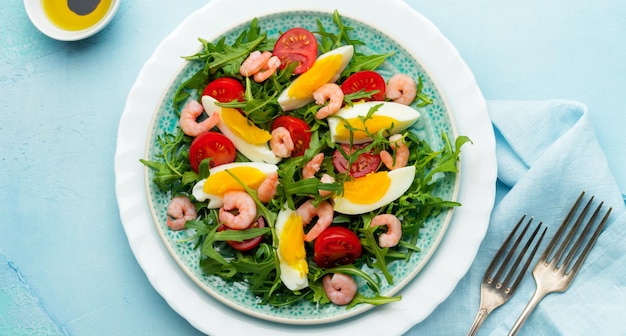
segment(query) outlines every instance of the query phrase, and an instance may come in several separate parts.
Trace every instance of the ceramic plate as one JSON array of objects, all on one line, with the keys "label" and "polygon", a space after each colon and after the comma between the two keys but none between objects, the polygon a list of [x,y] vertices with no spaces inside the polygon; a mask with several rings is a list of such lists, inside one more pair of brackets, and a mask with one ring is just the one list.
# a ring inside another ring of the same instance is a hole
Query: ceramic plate
[{"label": "ceramic plate", "polygon": [[[240,320],[244,315],[226,308],[224,304],[253,317],[245,319],[251,323],[265,323],[255,318],[291,324],[313,324],[326,323],[360,315],[353,319],[328,325],[349,326],[354,319],[361,320],[372,314],[384,316],[390,311],[409,305],[416,291],[424,291],[430,299],[409,310],[418,313],[399,325],[406,329],[428,315],[450,292],[469,266],[484,234],[493,202],[495,174],[495,155],[493,138],[483,99],[469,71],[454,49],[432,24],[400,2],[390,2],[390,8],[399,15],[408,15],[410,25],[403,25],[404,30],[393,27],[396,16],[386,16],[368,9],[362,1],[359,6],[307,1],[295,5],[287,1],[274,2],[263,11],[253,10],[232,12],[230,7],[249,8],[248,1],[214,1],[185,20],[157,49],[151,59],[147,62],[130,94],[120,124],[116,157],[116,176],[118,199],[123,223],[135,255],[154,286],[176,310],[200,330],[213,334],[221,329],[213,325],[208,327],[188,308],[202,306],[208,312],[215,308]],[[314,30],[318,18],[327,27],[332,26],[331,13],[337,8],[347,24],[356,28],[354,37],[367,42],[364,52],[386,53],[393,50],[396,54],[383,70],[384,74],[399,72],[424,78],[426,93],[434,99],[434,103],[421,111],[424,117],[416,129],[433,145],[438,144],[440,132],[455,133],[453,119],[458,123],[459,133],[470,136],[475,143],[464,147],[461,182],[451,177],[440,191],[444,198],[455,198],[457,190],[463,206],[455,211],[450,229],[441,246],[437,248],[449,223],[450,213],[432,219],[422,232],[419,244],[423,251],[406,264],[397,263],[393,270],[397,285],[384,287],[382,292],[391,295],[407,285],[399,294],[404,297],[401,302],[376,308],[367,314],[361,314],[370,307],[363,305],[350,310],[337,306],[317,307],[303,303],[286,309],[275,309],[268,306],[259,306],[244,287],[224,284],[219,278],[203,276],[197,266],[198,257],[189,244],[180,244],[186,233],[169,231],[165,225],[165,207],[169,199],[155,190],[149,181],[151,172],[146,173],[148,195],[138,195],[127,179],[139,171],[143,178],[143,168],[128,163],[130,152],[138,155],[131,160],[135,164],[140,156],[150,158],[159,149],[154,139],[163,132],[171,132],[177,123],[171,105],[171,96],[177,85],[195,71],[194,64],[184,63],[179,56],[193,54],[198,48],[197,37],[214,40],[223,35],[230,37],[235,36],[251,18],[258,17],[262,28],[275,35],[293,26],[301,26]],[[456,234],[454,223],[465,213],[476,216],[477,209],[480,219],[475,222],[473,234],[463,244],[464,256],[444,265],[435,265],[441,254],[445,257],[446,241]],[[186,289],[192,293],[201,288],[201,297],[183,301],[171,281],[185,276]],[[423,284],[433,270],[440,267],[451,273],[436,282]],[[164,256],[150,256],[150,261],[145,258],[146,250],[154,248],[166,252]],[[174,264],[174,270],[155,272],[155,268]],[[466,196],[482,192],[480,204]],[[154,237],[160,233],[163,239],[160,246],[154,246]],[[420,31],[419,38],[407,32],[407,28]],[[462,188],[468,183],[479,187],[468,191]],[[142,206],[128,208],[129,201]],[[422,270],[431,255],[433,260]],[[136,151],[145,146],[146,153]],[[145,228],[144,220],[153,226]],[[281,324],[270,324],[281,330]],[[138,142],[139,132],[145,137]],[[154,220],[149,216],[154,209]],[[471,177],[479,173],[481,178]]]}]

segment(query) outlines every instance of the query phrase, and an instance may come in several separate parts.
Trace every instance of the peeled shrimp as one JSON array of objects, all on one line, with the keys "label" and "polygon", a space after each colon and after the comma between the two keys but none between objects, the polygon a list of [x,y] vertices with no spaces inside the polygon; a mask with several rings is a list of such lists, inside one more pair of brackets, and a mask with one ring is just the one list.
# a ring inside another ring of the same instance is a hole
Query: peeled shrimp
[{"label": "peeled shrimp", "polygon": [[379,245],[381,248],[390,247],[396,246],[399,242],[401,238],[402,234],[401,222],[397,217],[391,214],[382,214],[374,217],[371,222],[370,226],[387,226],[387,232],[380,235],[379,238]]},{"label": "peeled shrimp", "polygon": [[386,87],[386,97],[398,103],[406,105],[410,105],[416,97],[417,89],[416,83],[414,79],[409,76],[402,74],[396,74],[390,78]]},{"label": "peeled shrimp", "polygon": [[389,139],[390,143],[390,147],[394,150],[395,158],[395,162],[393,156],[389,152],[385,151],[381,151],[379,155],[382,161],[388,169],[392,170],[404,167],[407,165],[410,153],[408,148],[402,139],[402,135],[398,134],[394,134]]},{"label": "peeled shrimp", "polygon": [[284,158],[290,157],[292,152],[294,149],[294,144],[289,131],[284,127],[278,127],[271,131],[272,138],[270,139],[269,144],[272,151],[277,157]]},{"label": "peeled shrimp", "polygon": [[323,85],[312,93],[315,100],[316,104],[321,105],[328,101],[328,105],[318,110],[315,115],[316,119],[323,119],[336,113],[341,107],[343,102],[344,96],[343,92],[337,84],[333,83],[329,83]]},{"label": "peeled shrimp", "polygon": [[175,230],[180,230],[184,228],[186,221],[193,220],[197,218],[196,208],[189,198],[184,196],[177,196],[172,199],[168,205],[166,213],[167,213],[167,224],[170,229]]},{"label": "peeled shrimp", "polygon": [[272,53],[268,51],[262,53],[259,51],[253,51],[242,64],[240,68],[240,74],[245,77],[252,76],[256,82],[261,82],[265,80],[275,73],[281,63],[280,59],[276,56],[272,56]]},{"label": "peeled shrimp", "polygon": [[310,199],[296,209],[296,214],[302,217],[303,225],[308,225],[315,216],[319,217],[316,223],[305,235],[305,241],[310,242],[314,240],[323,231],[331,225],[334,215],[334,211],[332,205],[326,201],[321,202],[316,208]]},{"label": "peeled shrimp", "polygon": [[202,122],[198,122],[197,119],[204,111],[203,105],[192,99],[182,110],[179,121],[180,127],[185,134],[194,137],[202,133],[207,131],[216,126],[219,120],[219,114],[213,113],[206,119]]},{"label": "peeled shrimp", "polygon": [[340,273],[335,273],[331,276],[329,273],[323,277],[322,282],[324,290],[330,301],[337,305],[346,305],[352,301],[357,291],[357,285],[353,278],[349,275]]},{"label": "peeled shrimp", "polygon": [[276,193],[276,189],[278,184],[278,173],[274,173],[270,175],[262,182],[257,191],[257,196],[261,202],[266,203],[270,201]]},{"label": "peeled shrimp", "polygon": [[[251,226],[254,221],[255,221],[257,213],[256,205],[253,198],[245,192],[241,191],[227,191],[223,197],[223,207],[219,209],[219,213],[218,215],[219,221],[229,228],[234,229],[245,229]],[[236,211],[236,214],[235,214],[230,211]]]},{"label": "peeled shrimp", "polygon": [[[316,173],[320,170],[324,157],[324,153],[319,153],[310,160],[303,168],[302,173],[303,179],[314,178]],[[323,183],[334,183],[335,179],[331,176],[327,174],[323,174],[320,180]],[[325,197],[331,194],[333,191],[325,190],[319,190],[320,196]]]},{"label": "peeled shrimp", "polygon": [[258,83],[262,82],[269,78],[273,74],[277,71],[281,64],[280,59],[276,56],[271,56],[267,61],[260,71],[254,74],[253,79]]}]

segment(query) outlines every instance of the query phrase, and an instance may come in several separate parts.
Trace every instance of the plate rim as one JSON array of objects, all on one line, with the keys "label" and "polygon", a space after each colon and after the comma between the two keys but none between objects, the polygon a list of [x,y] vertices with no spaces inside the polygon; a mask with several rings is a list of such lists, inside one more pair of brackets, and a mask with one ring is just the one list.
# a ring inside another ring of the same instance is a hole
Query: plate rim
[{"label": "plate rim", "polygon": [[[150,58],[144,65],[129,93],[128,97],[118,130],[118,144],[115,155],[116,195],[120,209],[120,214],[127,237],[137,260],[153,286],[166,300],[171,307],[198,329],[212,334],[218,331],[212,326],[208,326],[200,320],[196,314],[191,313],[187,307],[178,300],[175,294],[180,291],[173,291],[168,287],[168,283],[175,279],[180,281],[181,274],[174,275],[169,278],[154,272],[155,263],[146,261],[144,255],[146,249],[154,250],[156,246],[151,240],[156,232],[143,232],[132,225],[137,223],[138,219],[130,217],[129,210],[126,206],[129,196],[134,196],[132,201],[140,203],[146,201],[145,188],[143,198],[139,195],[128,195],[127,181],[129,171],[122,171],[125,169],[138,167],[129,167],[127,161],[130,157],[132,151],[136,150],[136,146],[128,146],[126,130],[129,119],[141,117],[132,114],[135,103],[132,97],[141,96],[142,90],[154,92],[155,81],[150,80],[149,70],[158,65],[160,59],[170,57],[173,51],[176,50],[176,58],[185,48],[174,48],[171,44],[180,44],[197,48],[196,36],[210,37],[200,33],[194,34],[192,43],[180,38],[183,31],[193,25],[194,20],[198,22],[198,18],[210,11],[222,8],[228,8],[235,1],[241,5],[249,2],[252,0],[240,0],[236,1],[214,0],[192,14],[186,19],[167,37],[161,42]],[[495,139],[487,134],[485,141],[485,152],[490,153],[488,161],[484,166],[486,170],[484,188],[486,203],[482,203],[482,221],[474,230],[475,234],[472,246],[474,250],[469,260],[466,260],[461,270],[455,273],[452,280],[448,282],[446,288],[442,290],[444,294],[432,299],[433,305],[429,312],[422,312],[419,316],[408,319],[410,324],[403,323],[402,328],[407,329],[427,316],[441,302],[448,296],[469,267],[485,234],[489,217],[495,197],[495,174],[496,170],[495,159]],[[453,91],[461,89],[468,90],[471,97],[477,105],[471,114],[479,115],[484,128],[485,121],[491,126],[486,110],[486,104],[471,72],[452,45],[439,31],[432,23],[402,2],[395,0],[390,2],[398,10],[408,10],[413,15],[435,35],[439,38],[438,42],[453,55],[451,60],[460,71],[457,75],[466,87],[460,88],[452,87]],[[308,10],[328,12],[330,8],[336,8],[342,13],[341,7],[347,5],[332,3],[328,1],[306,1],[292,4],[287,0],[281,0],[272,3],[270,8],[266,8],[267,14],[255,10],[254,17],[274,14],[278,11],[295,11]],[[442,243],[436,250],[440,250],[446,242],[447,236],[457,217],[461,216],[464,211],[457,211],[467,206],[464,201],[464,206],[454,211],[452,215],[452,222],[448,224],[447,233],[442,236]],[[456,112],[455,100],[450,101],[444,89],[442,96],[447,107]],[[458,116],[453,112],[453,127],[460,135],[467,133],[460,130]],[[439,77],[430,66],[422,65],[431,78],[436,81]],[[471,155],[464,150],[461,161],[461,170],[467,170],[467,160],[463,157]],[[461,178],[461,185],[456,189],[460,200],[466,191],[463,187],[465,183]],[[171,265],[172,261],[178,269],[180,274],[184,272],[173,259],[169,252],[165,250]],[[147,127],[141,127],[145,134],[132,138],[142,138],[142,146],[147,138]],[[429,269],[432,262],[432,258],[417,276],[422,279],[421,274]],[[343,15],[364,22],[370,22],[354,15]],[[166,77],[165,84],[169,84],[173,78],[170,72]],[[232,24],[213,35],[220,34],[235,26]],[[371,25],[372,27],[390,35],[386,30],[379,26]],[[416,287],[421,280],[420,278],[406,287]],[[156,99],[159,103],[154,103],[150,112],[154,111],[160,103],[160,100]],[[405,48],[411,50],[403,41],[395,41]],[[157,233],[158,242],[163,249],[167,249],[162,242]],[[337,325],[348,325],[352,324],[353,319]],[[139,155],[133,158],[135,162],[144,154],[142,150]],[[148,210],[149,219],[151,220],[150,210],[144,204],[143,210]],[[162,87],[158,95],[159,99],[166,89]],[[243,21],[230,19],[236,25]],[[245,315],[241,313],[235,313],[238,319]],[[183,62],[179,62],[173,68],[179,68]],[[391,309],[376,309],[382,313]],[[437,89],[441,88],[441,83],[436,83]],[[204,295],[210,296],[201,289],[200,290]],[[156,231],[155,227],[150,223],[151,227]],[[318,326],[310,324],[306,327]],[[254,321],[258,318],[249,317]],[[155,113],[150,113],[150,119]],[[362,320],[356,316],[355,320]],[[164,79],[160,78],[160,84]],[[142,173],[144,169],[139,169]],[[438,252],[433,257],[438,256]],[[191,282],[195,288],[195,283]],[[252,320],[251,324],[256,324]],[[292,324],[287,326],[297,326]]]}]

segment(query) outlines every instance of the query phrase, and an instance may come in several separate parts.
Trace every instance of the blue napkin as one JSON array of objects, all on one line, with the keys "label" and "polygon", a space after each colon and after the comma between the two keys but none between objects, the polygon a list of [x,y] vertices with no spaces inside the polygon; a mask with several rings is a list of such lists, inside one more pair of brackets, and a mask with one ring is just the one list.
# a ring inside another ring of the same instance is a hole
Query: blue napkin
[{"label": "blue napkin", "polygon": [[[506,237],[522,215],[526,214],[548,225],[548,231],[538,254],[547,244],[583,189],[589,195],[595,195],[597,205],[600,200],[605,201],[605,208],[613,207],[612,214],[597,242],[569,289],[563,293],[554,293],[545,297],[525,323],[518,335],[626,335],[626,214],[624,199],[610,170],[603,152],[598,142],[585,106],[574,101],[546,101],[489,101],[488,108],[495,130],[498,167],[498,199],[493,211],[489,228],[475,260],[470,269],[449,298],[440,305],[431,316],[411,329],[406,335],[465,335],[471,326],[479,305],[481,280],[487,266]],[[493,311],[479,331],[479,335],[506,335],[522,311],[535,289],[535,282],[529,270],[521,285],[509,302]]]}]

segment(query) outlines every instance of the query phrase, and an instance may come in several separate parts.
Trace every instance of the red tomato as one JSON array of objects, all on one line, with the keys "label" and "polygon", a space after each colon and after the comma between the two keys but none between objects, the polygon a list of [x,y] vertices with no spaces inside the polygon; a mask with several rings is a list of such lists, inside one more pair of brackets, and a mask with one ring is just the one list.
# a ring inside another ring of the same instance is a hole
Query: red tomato
[{"label": "red tomato", "polygon": [[[381,161],[380,156],[372,153],[361,153],[350,167],[349,175],[355,177],[361,177],[376,170]],[[333,154],[333,164],[336,170],[341,173],[348,171],[348,161],[338,149]],[[367,146],[368,144],[353,145],[352,149],[350,145],[342,144],[341,147],[346,154],[352,153],[353,149],[361,149]]]},{"label": "red tomato", "polygon": [[189,157],[191,168],[196,172],[198,172],[198,167],[204,158],[211,158],[210,167],[214,167],[223,164],[233,162],[236,156],[236,150],[234,145],[227,137],[220,133],[214,132],[206,132],[197,136],[191,143],[189,153]]},{"label": "red tomato", "polygon": [[292,152],[291,156],[294,157],[302,156],[309,147],[311,135],[310,127],[306,122],[302,120],[292,116],[280,116],[274,120],[271,126],[271,130],[280,127],[286,128],[289,132],[294,143],[294,149]]},{"label": "red tomato", "polygon": [[382,76],[375,72],[369,70],[365,70],[354,73],[350,76],[342,83],[341,87],[344,94],[348,94],[357,92],[361,90],[368,91],[378,90],[379,92],[365,100],[378,101],[383,101],[385,98],[385,92],[386,86],[385,81]]},{"label": "red tomato", "polygon": [[273,55],[279,57],[282,63],[281,68],[292,62],[298,62],[299,64],[294,71],[294,74],[299,74],[308,70],[313,64],[317,56],[318,47],[316,38],[311,32],[303,28],[292,28],[283,33],[276,42],[273,51]]},{"label": "red tomato", "polygon": [[[257,236],[257,237],[242,241],[243,242],[233,241],[226,241],[231,247],[237,250],[242,251],[248,251],[258,246],[262,240],[264,236]],[[262,228],[266,226],[265,218],[261,216],[252,226],[254,228]],[[218,227],[218,232],[226,230],[232,230],[223,224]]]},{"label": "red tomato", "polygon": [[316,239],[314,245],[314,260],[318,266],[325,268],[333,267],[337,265],[345,265],[353,263],[353,261],[361,256],[362,248],[360,241],[354,232],[347,228],[339,226],[333,226],[324,230]]},{"label": "red tomato", "polygon": [[223,77],[214,80],[207,85],[202,95],[208,95],[214,98],[218,101],[224,103],[234,101],[232,100],[243,101],[244,99],[244,88],[242,84],[237,80],[233,78],[227,77]]}]

